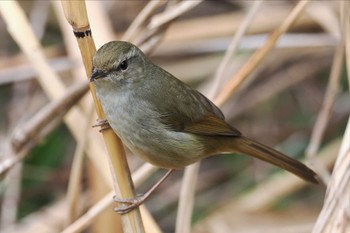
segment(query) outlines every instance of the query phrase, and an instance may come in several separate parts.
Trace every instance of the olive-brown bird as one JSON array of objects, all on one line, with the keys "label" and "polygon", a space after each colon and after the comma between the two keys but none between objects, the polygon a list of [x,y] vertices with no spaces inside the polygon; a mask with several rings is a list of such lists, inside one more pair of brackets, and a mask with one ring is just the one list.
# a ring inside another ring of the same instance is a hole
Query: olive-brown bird
[{"label": "olive-brown bird", "polygon": [[243,136],[240,132],[225,121],[224,116],[220,109],[203,95],[182,82],[146,58],[142,51],[131,43],[120,41],[113,41],[102,46],[95,54],[93,60],[93,68],[90,80],[95,86],[97,96],[100,100],[110,126],[128,148],[146,161],[159,167],[171,169],[179,169],[213,155],[231,152],[239,153],[252,156],[265,161],[288,171],[307,181],[318,183],[317,175],[305,165],[265,145]]}]

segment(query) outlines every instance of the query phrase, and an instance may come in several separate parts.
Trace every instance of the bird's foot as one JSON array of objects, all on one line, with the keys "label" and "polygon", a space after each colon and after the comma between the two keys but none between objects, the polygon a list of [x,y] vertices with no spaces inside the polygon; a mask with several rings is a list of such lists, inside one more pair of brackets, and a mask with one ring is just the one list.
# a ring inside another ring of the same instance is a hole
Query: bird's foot
[{"label": "bird's foot", "polygon": [[93,127],[100,127],[99,133],[100,132],[101,132],[109,128],[111,128],[109,123],[107,119],[97,119],[97,123],[92,126]]},{"label": "bird's foot", "polygon": [[118,203],[119,203],[120,206],[115,208],[114,211],[121,215],[126,214],[138,207],[145,201],[146,197],[143,195],[139,195],[133,198],[122,198],[115,196],[113,198],[114,201]]}]

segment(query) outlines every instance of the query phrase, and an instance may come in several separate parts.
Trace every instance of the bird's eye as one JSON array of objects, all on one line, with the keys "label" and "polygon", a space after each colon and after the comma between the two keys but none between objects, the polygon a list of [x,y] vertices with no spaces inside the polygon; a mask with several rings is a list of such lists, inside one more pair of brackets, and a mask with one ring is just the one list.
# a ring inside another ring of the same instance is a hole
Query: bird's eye
[{"label": "bird's eye", "polygon": [[127,60],[122,61],[119,65],[119,68],[123,71],[124,71],[128,68],[128,64]]}]

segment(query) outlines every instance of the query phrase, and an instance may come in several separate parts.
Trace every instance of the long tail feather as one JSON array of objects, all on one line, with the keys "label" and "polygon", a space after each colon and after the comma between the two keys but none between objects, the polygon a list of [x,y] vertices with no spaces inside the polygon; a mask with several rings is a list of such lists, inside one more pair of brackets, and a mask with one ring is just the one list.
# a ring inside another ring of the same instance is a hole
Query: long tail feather
[{"label": "long tail feather", "polygon": [[305,165],[304,164],[285,155],[269,147],[242,136],[236,137],[233,139],[235,140],[234,145],[236,151],[244,154],[252,156],[272,164],[288,171],[294,174],[307,181],[314,183],[319,183],[319,179],[317,174]]}]

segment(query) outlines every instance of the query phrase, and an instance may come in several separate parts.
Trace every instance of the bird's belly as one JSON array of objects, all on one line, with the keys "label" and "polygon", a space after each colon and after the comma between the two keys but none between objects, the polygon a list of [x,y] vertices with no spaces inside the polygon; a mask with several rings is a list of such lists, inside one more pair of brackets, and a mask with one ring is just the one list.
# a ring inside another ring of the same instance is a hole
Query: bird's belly
[{"label": "bird's belly", "polygon": [[[111,124],[111,126],[121,139],[126,146],[135,154],[139,156],[146,161],[156,166],[166,168],[182,168],[201,159],[203,157],[204,149],[202,144],[194,135],[182,132],[169,131],[165,126],[151,118],[146,118],[148,123],[141,121],[135,121],[134,117],[120,116],[118,120],[115,124]],[[130,128],[130,124],[136,126],[132,131]]]},{"label": "bird's belly", "polygon": [[160,115],[149,107],[137,108],[131,105],[115,106],[112,109],[105,109],[107,119],[115,132],[121,139],[126,146],[134,153],[146,161],[157,166],[167,168],[182,168],[203,158],[204,149],[202,144],[195,135],[187,133],[173,131],[167,128],[160,120]]},{"label": "bird's belly", "polygon": [[194,135],[185,133],[159,129],[159,127],[145,129],[141,127],[136,130],[131,131],[127,131],[121,126],[122,130],[118,130],[119,126],[114,130],[120,137],[124,144],[135,154],[139,156],[144,160],[156,166],[166,168],[182,168],[199,160],[203,157],[203,151],[202,144],[198,141]]}]

